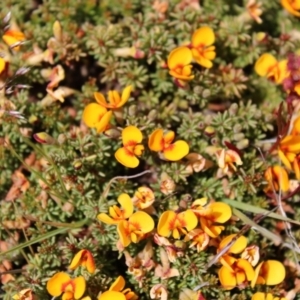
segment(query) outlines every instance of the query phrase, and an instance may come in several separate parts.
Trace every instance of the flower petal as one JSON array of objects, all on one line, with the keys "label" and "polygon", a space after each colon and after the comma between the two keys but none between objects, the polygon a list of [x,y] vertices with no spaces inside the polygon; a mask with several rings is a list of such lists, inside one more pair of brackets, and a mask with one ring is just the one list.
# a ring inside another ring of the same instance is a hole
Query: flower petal
[{"label": "flower petal", "polygon": [[[247,244],[248,241],[246,237],[242,236],[241,236],[237,238],[237,239],[228,250],[229,253],[237,254],[240,253],[246,248]],[[219,245],[219,249],[223,249],[224,247],[236,237],[236,234],[232,234],[222,239],[222,240]]]},{"label": "flower petal", "polygon": [[67,282],[70,281],[70,277],[67,273],[63,272],[58,272],[60,273],[57,273],[48,280],[47,285],[46,287],[49,294],[54,297],[58,297],[63,292],[62,289],[62,285]]},{"label": "flower petal", "polygon": [[130,94],[131,94],[133,88],[132,85],[130,85],[126,87],[125,88],[122,93],[121,100],[118,106],[119,107],[123,106],[128,100],[130,98]]},{"label": "flower petal", "polygon": [[70,266],[69,264],[69,269],[74,270],[78,267],[81,263],[82,258],[86,250],[82,249],[84,250],[81,250],[76,254],[71,262]]},{"label": "flower petal", "polygon": [[83,276],[80,276],[73,279],[73,281],[75,286],[74,291],[74,298],[76,299],[80,299],[84,293],[86,288],[86,282]]},{"label": "flower petal", "polygon": [[280,188],[283,192],[287,192],[289,189],[289,180],[288,175],[285,169],[282,167],[278,165],[275,165],[273,168],[274,175],[275,175],[279,183]]},{"label": "flower petal", "polygon": [[119,223],[121,221],[119,220],[115,220],[106,214],[105,213],[101,213],[97,215],[97,219],[102,222],[109,225],[115,225]]},{"label": "flower petal", "polygon": [[107,109],[103,107],[96,103],[89,103],[84,109],[83,113],[82,118],[87,127],[93,128],[96,127],[99,122],[104,115],[107,111]]},{"label": "flower petal", "polygon": [[124,218],[126,219],[130,217],[133,213],[134,209],[133,203],[129,195],[125,193],[121,193],[123,194],[120,194],[117,201],[119,202],[124,211]]},{"label": "flower petal", "polygon": [[215,35],[213,31],[210,27],[206,26],[203,26],[195,31],[192,36],[192,43],[193,47],[204,46],[208,46],[212,45],[215,41]]},{"label": "flower petal", "polygon": [[163,212],[159,219],[158,225],[157,226],[157,230],[158,234],[164,237],[168,237],[173,229],[172,229],[170,225],[171,221],[176,218],[176,213],[173,211],[167,211]]},{"label": "flower petal", "polygon": [[261,269],[260,274],[265,280],[265,284],[268,285],[276,285],[280,283],[284,280],[286,273],[284,265],[280,262],[275,260],[268,260],[264,262],[263,263]]},{"label": "flower petal", "polygon": [[190,231],[196,227],[198,223],[198,219],[192,210],[189,209],[183,212],[179,213],[178,217],[181,219],[183,219],[185,223],[184,227],[189,231]]},{"label": "flower petal", "polygon": [[161,129],[157,129],[153,132],[152,132],[150,136],[149,135],[148,146],[152,151],[159,152],[163,150],[163,130]]},{"label": "flower petal", "polygon": [[112,291],[107,291],[103,293],[98,297],[98,300],[126,300],[126,298],[124,294],[120,292]]},{"label": "flower petal", "polygon": [[272,55],[268,53],[264,53],[266,54],[261,55],[257,61],[256,62],[254,68],[256,73],[261,76],[267,76],[267,75],[271,68],[275,66],[277,63],[277,62],[276,58]]},{"label": "flower petal", "polygon": [[134,154],[130,152],[124,147],[122,147],[115,152],[115,157],[119,163],[129,168],[136,168],[139,164],[139,160]]},{"label": "flower petal", "polygon": [[224,266],[223,266],[219,269],[218,273],[221,284],[224,288],[228,290],[233,289],[236,285],[236,280],[235,273],[233,272],[228,268]]},{"label": "flower petal", "polygon": [[189,146],[185,141],[181,140],[180,140],[172,144],[166,149],[163,151],[165,159],[172,161],[177,161],[181,159],[189,153]]},{"label": "flower petal", "polygon": [[101,133],[105,131],[112,116],[112,111],[109,111],[105,113],[99,122],[98,124],[97,122],[96,128],[98,133]]},{"label": "flower petal", "polygon": [[230,219],[232,214],[232,212],[230,207],[228,204],[220,202],[214,202],[209,204],[209,208],[211,209],[211,213],[210,211],[209,216],[215,222],[220,223],[224,223]]},{"label": "flower petal", "polygon": [[142,132],[136,127],[134,126],[128,126],[122,130],[122,141],[124,146],[125,146],[132,143],[137,144],[142,142],[143,138]]},{"label": "flower petal", "polygon": [[255,275],[254,270],[252,266],[247,260],[243,259],[238,259],[236,266],[244,271],[245,275],[246,275],[247,281],[251,281],[254,277]]},{"label": "flower petal", "polygon": [[99,92],[95,92],[94,95],[94,97],[97,102],[97,103],[106,108],[110,107],[109,106],[108,103],[107,103],[105,98],[103,94]]},{"label": "flower petal", "polygon": [[109,289],[111,291],[116,291],[120,292],[124,289],[125,285],[125,281],[123,277],[121,276],[119,276],[112,284]]},{"label": "flower petal", "polygon": [[191,50],[187,47],[186,46],[182,46],[177,48],[176,48],[170,52],[167,62],[169,69],[173,69],[177,67],[178,66],[182,66],[189,65],[191,62],[193,58]]},{"label": "flower petal", "polygon": [[300,12],[294,9],[294,8],[291,4],[291,0],[281,0],[281,3],[284,8],[290,13],[295,16],[300,17]]},{"label": "flower petal", "polygon": [[131,242],[130,238],[130,234],[129,229],[128,230],[129,225],[128,221],[125,220],[118,222],[117,231],[120,238],[121,244],[124,246],[122,247],[127,247]]},{"label": "flower petal", "polygon": [[139,224],[140,228],[140,230],[144,233],[148,233],[153,230],[155,224],[151,216],[146,213],[142,211],[137,211],[139,212],[135,212],[129,219],[129,221],[130,223]]},{"label": "flower petal", "polygon": [[265,295],[265,293],[259,292],[256,293],[252,296],[251,300],[266,300]]}]

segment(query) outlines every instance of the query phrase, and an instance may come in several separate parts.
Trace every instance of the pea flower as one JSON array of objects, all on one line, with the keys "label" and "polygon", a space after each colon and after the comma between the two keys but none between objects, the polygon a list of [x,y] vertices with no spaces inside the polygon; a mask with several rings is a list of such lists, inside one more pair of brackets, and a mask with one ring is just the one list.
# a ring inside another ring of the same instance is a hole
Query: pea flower
[{"label": "pea flower", "polygon": [[187,47],[185,46],[181,46],[172,50],[168,57],[167,63],[169,70],[169,74],[175,78],[176,79],[181,81],[185,82],[193,79],[195,75],[192,75],[192,70],[191,72],[192,67],[191,63],[193,58],[191,50]]},{"label": "pea flower", "polygon": [[150,297],[151,299],[155,299],[168,300],[168,294],[167,287],[165,285],[161,284],[156,284],[151,288],[150,293]]},{"label": "pea flower", "polygon": [[84,109],[83,113],[82,118],[87,127],[92,128],[96,128],[97,132],[100,133],[104,132],[107,128],[109,122],[112,116],[112,111],[108,111],[105,107],[102,106],[97,103],[89,103]]},{"label": "pea flower", "polygon": [[14,300],[35,300],[36,298],[33,294],[32,290],[29,288],[25,289],[24,289],[19,292],[20,293],[15,294],[12,298]]},{"label": "pea flower", "polygon": [[213,65],[211,61],[215,58],[216,55],[215,50],[215,46],[211,46],[215,41],[215,35],[213,31],[210,27],[206,26],[205,26],[198,29],[193,33],[191,41],[191,50],[194,60],[200,65],[206,68],[211,68]]},{"label": "pea flower", "polygon": [[83,276],[75,277],[77,278],[71,279],[70,277],[67,273],[63,272],[58,272],[48,280],[46,288],[50,295],[54,297],[58,297],[59,296],[63,293],[62,299],[74,300],[75,299],[80,299],[84,293],[86,288],[86,284],[85,280]]},{"label": "pea flower", "polygon": [[260,17],[262,13],[261,4],[261,3],[255,1],[257,0],[248,0],[246,7],[247,9],[248,14],[258,23],[262,23],[262,19]]},{"label": "pea flower", "polygon": [[154,227],[154,222],[151,216],[146,213],[142,211],[138,211],[131,215],[128,220],[122,220],[118,223],[117,227],[117,231],[119,235],[121,243],[123,247],[127,247],[131,242],[136,243],[137,243],[142,239],[144,238],[146,234],[152,231]]},{"label": "pea flower", "polygon": [[117,109],[121,107],[127,102],[130,97],[130,94],[132,90],[132,86],[131,85],[126,87],[123,91],[121,97],[117,90],[110,90],[108,93],[109,104],[102,93],[96,92],[95,91],[94,96],[98,104],[108,109],[113,109],[111,110]]},{"label": "pea flower", "polygon": [[265,172],[264,176],[268,184],[266,188],[264,190],[266,193],[271,192],[275,189],[275,191],[283,190],[281,191],[286,192],[289,190],[289,179],[287,171],[282,167],[278,165],[274,165],[276,166],[268,167]]},{"label": "pea flower", "polygon": [[237,169],[235,165],[241,165],[243,164],[241,159],[239,155],[236,151],[228,149],[229,150],[223,149],[218,149],[215,153],[217,158],[217,162],[222,174],[220,174],[220,176],[230,174],[231,171],[236,171]]},{"label": "pea flower", "polygon": [[133,204],[139,209],[145,209],[149,207],[154,203],[155,199],[154,193],[150,188],[146,187],[139,187],[135,193],[132,199]]},{"label": "pea flower", "polygon": [[141,132],[137,127],[133,126],[129,126],[125,128],[124,128],[122,132],[122,137],[123,147],[119,149],[115,152],[115,157],[119,163],[120,163],[125,166],[130,168],[134,168],[138,166],[139,164],[139,160],[136,156],[141,156],[144,150],[144,146],[141,144],[143,137]]},{"label": "pea flower", "polygon": [[119,276],[113,283],[110,287],[109,290],[101,294],[98,298],[98,300],[137,300],[138,298],[136,294],[128,288],[124,289],[125,287],[125,281],[123,277]]},{"label": "pea flower", "polygon": [[241,258],[245,259],[249,261],[253,267],[256,266],[260,258],[259,249],[259,247],[255,245],[253,245],[246,248],[245,248],[241,255]]},{"label": "pea flower", "polygon": [[253,288],[256,284],[275,285],[279,284],[280,283],[284,280],[286,273],[284,265],[280,262],[275,260],[268,260],[263,262],[262,262],[256,267],[254,276],[253,277],[251,283],[251,287]]},{"label": "pea flower", "polygon": [[25,36],[21,31],[9,29],[5,31],[2,37],[4,41],[9,47],[13,47],[14,50],[18,51],[20,47],[17,45],[25,40]]},{"label": "pea flower", "polygon": [[177,161],[181,159],[188,154],[189,150],[189,146],[185,141],[181,140],[175,141],[177,142],[172,143],[175,137],[175,133],[172,131],[168,131],[165,135],[162,129],[156,129],[149,137],[148,144],[149,148],[153,151],[162,153],[163,158],[170,161]]},{"label": "pea flower", "polygon": [[290,13],[295,16],[300,17],[300,0],[281,0],[281,5]]},{"label": "pea flower", "polygon": [[196,247],[198,253],[206,249],[209,243],[209,241],[210,239],[208,234],[201,229],[197,228],[196,228],[187,233],[184,239],[185,243],[187,241],[192,241],[189,247],[189,248]]},{"label": "pea flower", "polygon": [[232,258],[232,261],[230,266],[224,266],[224,265],[220,268],[218,272],[219,278],[221,284],[226,290],[230,290],[237,286],[238,286],[252,280],[254,277],[254,271],[252,266],[247,260],[243,259],[238,259]]},{"label": "pea flower", "polygon": [[115,225],[119,223],[120,221],[128,219],[133,213],[134,208],[133,205],[132,201],[129,195],[125,193],[122,193],[118,198],[118,202],[121,206],[121,208],[115,205],[109,207],[109,217],[108,215],[104,213],[100,213],[97,217],[100,221],[110,225]]},{"label": "pea flower", "polygon": [[266,77],[271,80],[278,84],[282,83],[285,78],[287,78],[288,74],[287,65],[287,60],[283,60],[279,61],[272,55],[268,53],[264,53],[266,54],[261,55],[257,61],[256,62],[254,68],[256,72],[259,76]]},{"label": "pea flower", "polygon": [[226,222],[231,218],[232,212],[230,207],[228,204],[220,202],[214,202],[207,204],[207,198],[196,199],[192,204],[191,209],[197,217],[199,219],[201,227],[209,236],[213,238],[218,237],[220,233],[224,230],[224,226],[220,225]]},{"label": "pea flower", "polygon": [[279,144],[278,153],[279,157],[285,166],[291,171],[292,167],[291,163],[293,163],[295,159],[296,155],[300,153],[300,136],[298,135],[288,135],[282,139]]},{"label": "pea flower", "polygon": [[254,294],[253,293],[251,300],[287,300],[287,298],[283,297],[275,297],[270,293],[266,293],[258,292]]},{"label": "pea flower", "polygon": [[197,226],[198,221],[196,216],[193,212],[192,210],[188,210],[178,213],[177,213],[173,211],[167,211],[163,212],[159,219],[157,230],[158,234],[164,237],[168,237],[172,235],[174,239],[179,239],[181,235],[186,234]]},{"label": "pea flower", "polygon": [[95,271],[95,262],[93,256],[91,252],[85,249],[82,249],[75,255],[69,267],[69,269],[74,270],[81,266],[85,267],[88,271],[89,273],[93,274]]}]

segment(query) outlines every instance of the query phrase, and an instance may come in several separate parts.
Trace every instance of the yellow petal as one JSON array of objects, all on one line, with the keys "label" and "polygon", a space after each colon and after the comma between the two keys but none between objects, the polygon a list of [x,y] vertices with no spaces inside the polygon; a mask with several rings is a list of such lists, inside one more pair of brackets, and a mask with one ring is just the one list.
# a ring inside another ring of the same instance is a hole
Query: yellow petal
[{"label": "yellow petal", "polygon": [[74,270],[81,264],[82,257],[84,253],[87,250],[82,249],[84,250],[81,250],[76,254],[71,262],[70,267],[69,265],[69,269]]},{"label": "yellow petal", "polygon": [[129,195],[125,193],[122,193],[118,198],[118,202],[119,202],[124,211],[124,218],[128,218],[133,214],[134,208],[133,203]]},{"label": "yellow petal", "polygon": [[261,76],[267,76],[267,75],[271,68],[275,66],[277,63],[277,62],[276,58],[272,55],[268,53],[264,53],[266,54],[261,55],[259,59],[256,62],[254,68],[256,73]]},{"label": "yellow petal", "polygon": [[186,211],[179,213],[179,218],[184,220],[185,221],[185,225],[184,227],[189,231],[190,231],[196,227],[198,223],[198,219],[192,210],[186,210]]},{"label": "yellow petal", "polygon": [[278,152],[279,157],[283,164],[290,170],[292,169],[292,167],[290,162],[287,157],[284,153],[284,152],[279,149]]},{"label": "yellow petal", "polygon": [[221,284],[224,288],[228,290],[233,289],[236,285],[236,280],[235,273],[234,273],[228,268],[224,266],[223,266],[219,269],[218,273]]},{"label": "yellow petal", "polygon": [[119,223],[121,221],[119,220],[115,220],[111,218],[111,217],[104,213],[101,213],[97,215],[97,219],[102,222],[109,225],[115,225]]},{"label": "yellow petal", "polygon": [[139,159],[134,155],[135,154],[130,152],[124,147],[122,147],[115,152],[115,157],[119,163],[129,168],[136,168],[139,164]]},{"label": "yellow petal", "polygon": [[280,166],[277,165],[273,167],[273,171],[279,183],[280,188],[283,192],[287,192],[289,189],[289,180],[288,175],[285,169]]},{"label": "yellow petal", "polygon": [[0,74],[4,71],[6,64],[5,60],[1,57],[0,58]]},{"label": "yellow petal", "polygon": [[[232,245],[227,252],[237,254],[242,252],[246,247],[248,242],[246,237],[242,236],[240,236]],[[236,234],[232,234],[222,239],[222,240],[219,245],[219,249],[222,249],[230,242],[236,237]]]},{"label": "yellow petal", "polygon": [[277,78],[276,78],[275,82],[278,84],[282,83],[284,79],[288,77],[289,73],[287,67],[287,62],[289,61],[285,60],[281,60],[283,61],[279,61],[278,65],[278,69],[279,73]]},{"label": "yellow petal", "polygon": [[90,103],[84,108],[83,115],[82,117],[84,122],[88,127],[92,128],[96,127],[99,122],[104,115],[107,111],[106,108],[103,107],[96,103]]},{"label": "yellow petal", "polygon": [[256,293],[252,296],[251,300],[266,300],[265,295],[265,293],[259,292]]},{"label": "yellow petal", "polygon": [[83,276],[76,277],[73,281],[75,285],[74,298],[76,299],[80,299],[84,293],[86,288],[86,282]]},{"label": "yellow petal", "polygon": [[120,238],[121,244],[124,246],[122,247],[127,247],[131,242],[130,237],[130,233],[128,229],[129,226],[128,221],[124,220],[119,222],[117,227],[117,231]]},{"label": "yellow petal", "polygon": [[143,138],[142,132],[136,127],[134,126],[128,126],[122,130],[122,141],[124,146],[128,145],[129,144],[137,144],[142,142]]},{"label": "yellow petal", "polygon": [[142,211],[137,211],[139,212],[135,212],[129,219],[129,222],[134,224],[138,224],[140,228],[140,230],[144,233],[148,233],[153,230],[154,226],[154,222],[151,216],[146,213]]},{"label": "yellow petal", "polygon": [[204,46],[208,46],[212,45],[215,41],[215,35],[213,31],[210,27],[206,26],[203,26],[195,31],[192,36],[192,43],[193,47]]},{"label": "yellow petal", "polygon": [[[6,30],[4,34],[2,38],[3,38],[4,42],[9,46],[11,46],[17,43],[25,40],[25,36],[22,32],[15,30]],[[18,51],[20,47],[19,46],[15,46],[17,47],[14,47],[14,50]]]},{"label": "yellow petal", "polygon": [[168,160],[173,161],[177,161],[181,159],[189,153],[189,146],[185,141],[179,140],[172,144],[166,149],[164,149],[163,154],[164,152],[164,157]]},{"label": "yellow petal", "polygon": [[171,143],[174,139],[175,138],[175,134],[174,131],[168,131],[163,137],[165,144],[171,144]]},{"label": "yellow petal", "polygon": [[97,102],[97,103],[106,108],[109,106],[105,99],[104,95],[103,94],[99,92],[95,92],[94,95],[94,97]]},{"label": "yellow petal", "polygon": [[108,289],[111,291],[116,291],[120,292],[124,289],[125,285],[125,281],[123,277],[121,276],[119,276],[112,284],[110,288]]},{"label": "yellow petal", "polygon": [[99,123],[96,124],[96,128],[98,133],[102,133],[103,132],[107,129],[108,125],[108,123],[109,123],[112,116],[112,111],[107,111],[103,116],[99,122]]},{"label": "yellow petal", "polygon": [[247,260],[243,259],[238,259],[236,266],[244,271],[245,275],[246,275],[247,281],[251,281],[254,277],[255,275],[254,270],[252,266]]},{"label": "yellow petal", "polygon": [[184,46],[181,46],[171,51],[168,57],[168,61],[167,62],[169,69],[173,69],[177,67],[178,65],[182,66],[189,65],[193,59],[191,51],[188,47]]},{"label": "yellow petal", "polygon": [[292,6],[291,1],[292,0],[281,0],[281,3],[284,8],[290,13],[295,16],[300,17],[300,12],[298,11]]},{"label": "yellow petal", "polygon": [[124,294],[120,292],[112,291],[107,291],[105,292],[98,297],[98,300],[126,300],[126,298]]},{"label": "yellow petal", "polygon": [[185,81],[186,81],[194,79],[194,75],[191,75],[192,64],[187,66],[183,67],[180,74],[177,72],[173,70],[171,70],[170,69],[169,74],[175,78],[176,78],[180,80],[181,86],[184,86],[185,84],[184,80]]},{"label": "yellow petal", "polygon": [[268,260],[264,262],[263,263],[261,269],[260,274],[265,280],[265,284],[268,285],[276,285],[280,283],[284,280],[286,273],[284,265],[280,262],[275,260]]},{"label": "yellow petal", "polygon": [[108,97],[110,105],[110,107],[114,107],[115,108],[119,107],[119,103],[121,102],[121,98],[118,92],[118,91],[113,90],[108,92]]},{"label": "yellow petal", "polygon": [[124,89],[122,93],[121,100],[118,107],[120,107],[124,105],[128,100],[130,97],[130,95],[132,91],[133,87],[131,85],[129,86],[128,86]]},{"label": "yellow petal", "polygon": [[46,287],[49,294],[54,297],[58,297],[62,292],[62,285],[67,282],[70,281],[70,277],[67,273],[63,272],[58,272],[60,273],[57,273],[48,280],[47,285]]},{"label": "yellow petal", "polygon": [[149,135],[148,146],[152,151],[159,152],[163,150],[163,130],[161,129],[157,129],[153,132],[152,132],[150,136]]},{"label": "yellow petal", "polygon": [[133,151],[136,156],[141,156],[144,151],[144,149],[145,149],[143,145],[137,145],[134,147],[134,151]]},{"label": "yellow petal", "polygon": [[232,212],[230,207],[228,204],[220,202],[214,202],[208,205],[211,210],[209,214],[209,218],[215,222],[220,223],[224,223],[230,219],[232,214]]},{"label": "yellow petal", "polygon": [[213,64],[210,60],[206,58],[200,53],[199,52],[197,49],[192,49],[192,52],[194,60],[200,65],[206,68],[210,68],[214,65]]},{"label": "yellow petal", "polygon": [[164,212],[163,212],[159,219],[158,225],[157,226],[157,230],[158,234],[164,237],[168,237],[170,235],[172,228],[170,228],[170,222],[174,219],[176,218],[176,213],[173,211],[166,211]]}]

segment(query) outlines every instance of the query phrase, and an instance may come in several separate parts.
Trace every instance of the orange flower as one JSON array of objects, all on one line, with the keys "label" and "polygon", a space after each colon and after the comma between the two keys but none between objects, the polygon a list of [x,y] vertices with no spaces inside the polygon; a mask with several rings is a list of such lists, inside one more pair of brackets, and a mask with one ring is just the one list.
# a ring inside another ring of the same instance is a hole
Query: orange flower
[{"label": "orange flower", "polygon": [[275,191],[283,190],[281,191],[286,192],[289,190],[289,179],[287,171],[282,167],[278,165],[276,165],[272,167],[268,167],[264,175],[266,180],[268,184],[266,188],[264,190],[266,193],[271,192],[275,189]]},{"label": "orange flower", "polygon": [[297,154],[300,154],[300,136],[298,135],[288,135],[281,140],[279,144],[278,153],[279,157],[285,166],[290,170],[292,169],[291,163],[294,161]]},{"label": "orange flower", "polygon": [[221,225],[218,225],[224,223],[230,219],[232,214],[230,206],[228,204],[220,202],[216,202],[210,203],[206,206],[207,200],[206,198],[202,198],[194,201],[191,208],[194,213],[198,218],[200,222],[202,228],[209,236],[214,238],[218,236],[225,227]]},{"label": "orange flower", "polygon": [[287,300],[287,298],[281,297],[275,297],[270,293],[266,293],[259,292],[255,293],[252,297],[251,300]]},{"label": "orange flower", "polygon": [[155,200],[155,197],[153,192],[150,188],[146,187],[139,187],[135,193],[132,199],[133,204],[139,209],[143,209],[147,208],[153,204]]},{"label": "orange flower", "polygon": [[175,141],[177,142],[172,143],[175,137],[175,133],[172,131],[168,131],[168,132],[164,134],[162,129],[156,129],[149,137],[148,144],[149,148],[153,151],[162,153],[163,157],[164,158],[170,161],[177,161],[181,159],[188,154],[189,150],[189,146],[185,141],[181,140]]},{"label": "orange flower", "polygon": [[178,239],[179,239],[181,234],[186,234],[197,226],[198,221],[196,216],[195,215],[192,210],[186,210],[186,211],[178,213],[177,213],[173,211],[167,211],[163,212],[159,219],[158,225],[157,226],[157,230],[158,234],[164,237],[168,237],[172,234],[173,238]]},{"label": "orange flower", "polygon": [[108,215],[104,213],[100,213],[97,217],[100,221],[110,225],[115,225],[119,223],[120,221],[128,219],[133,213],[134,208],[133,205],[132,201],[129,195],[125,193],[122,193],[118,198],[118,202],[121,206],[121,208],[115,205],[109,207],[109,217]]},{"label": "orange flower", "polygon": [[137,243],[142,239],[144,238],[145,234],[146,234],[152,231],[154,227],[154,222],[151,216],[146,213],[142,211],[138,211],[131,215],[129,219],[120,221],[117,226],[117,230],[120,238],[121,243],[123,247],[127,247],[131,242],[136,243]]},{"label": "orange flower", "polygon": [[192,37],[191,46],[191,50],[193,57],[198,64],[206,68],[211,68],[213,65],[211,61],[215,58],[216,55],[215,50],[215,46],[211,46],[215,41],[215,35],[213,31],[210,27],[206,26],[205,26],[198,29],[193,33]]},{"label": "orange flower", "polygon": [[300,0],[281,0],[281,5],[290,13],[295,16],[300,17]]},{"label": "orange flower", "polygon": [[17,45],[25,40],[25,35],[21,32],[17,30],[13,30],[9,29],[5,31],[3,36],[2,37],[4,41],[8,46],[13,48],[14,50],[18,51],[20,47],[20,46]]},{"label": "orange flower", "polygon": [[119,276],[114,282],[109,289],[109,290],[101,294],[98,298],[98,300],[136,300],[138,299],[137,295],[128,288],[124,289],[125,285],[125,281],[123,277]]},{"label": "orange flower", "polygon": [[98,104],[108,109],[117,109],[121,107],[127,102],[130,97],[130,94],[132,90],[132,86],[131,85],[126,87],[125,88],[122,93],[121,98],[120,95],[117,91],[113,90],[108,91],[108,95],[109,103],[107,103],[103,94],[95,91],[94,96]]},{"label": "orange flower", "polygon": [[192,61],[192,54],[191,50],[187,47],[185,46],[181,46],[171,51],[171,53],[169,54],[167,62],[169,70],[169,74],[175,78],[183,81],[187,81],[191,80],[195,77],[193,76],[191,71],[192,67],[191,63]]},{"label": "orange flower", "polygon": [[255,270],[255,274],[252,279],[251,284],[252,289],[256,284],[275,285],[279,284],[280,283],[284,280],[286,273],[284,265],[280,262],[275,260],[269,260],[262,262],[257,266]]},{"label": "orange flower", "polygon": [[92,254],[90,251],[83,249],[84,250],[80,250],[74,257],[69,267],[69,269],[74,270],[78,268],[80,266],[86,267],[89,273],[93,274],[95,271],[95,262]]},{"label": "orange flower", "polygon": [[261,55],[257,61],[256,62],[254,67],[256,72],[259,76],[266,77],[271,80],[275,82],[276,84],[280,84],[288,75],[289,74],[287,68],[287,60],[277,61],[275,57],[268,53],[264,53],[266,54]]},{"label": "orange flower", "polygon": [[57,273],[48,280],[46,288],[50,295],[54,297],[58,297],[59,296],[63,293],[62,299],[64,300],[68,299],[69,300],[80,299],[84,293],[86,288],[86,284],[85,280],[83,276],[75,277],[77,278],[71,279],[70,276],[66,273],[62,272],[58,272],[60,273]]},{"label": "orange flower", "polygon": [[136,156],[141,156],[144,150],[144,146],[141,144],[143,137],[141,132],[137,127],[133,126],[129,126],[122,130],[122,137],[123,147],[119,149],[115,152],[115,157],[119,163],[120,163],[125,166],[130,168],[134,168],[138,166],[139,164],[139,160]]},{"label": "orange flower", "polygon": [[206,249],[208,245],[210,239],[208,234],[201,229],[197,228],[198,229],[194,229],[187,233],[184,239],[185,242],[190,241],[192,241],[189,247],[189,248],[196,247],[198,253]]}]

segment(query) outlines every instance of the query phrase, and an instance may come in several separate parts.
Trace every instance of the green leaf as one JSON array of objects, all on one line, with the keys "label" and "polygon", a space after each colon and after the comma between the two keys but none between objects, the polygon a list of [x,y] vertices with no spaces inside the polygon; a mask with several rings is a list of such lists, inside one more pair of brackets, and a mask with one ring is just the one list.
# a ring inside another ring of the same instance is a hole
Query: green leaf
[{"label": "green leaf", "polygon": [[244,203],[235,201],[230,199],[226,199],[222,201],[224,202],[235,208],[250,212],[258,214],[262,214],[267,216],[265,217],[269,217],[283,221],[293,223],[299,225],[300,225],[300,222],[294,220],[284,216],[278,214],[259,207],[254,206],[249,204]]},{"label": "green leaf", "polygon": [[282,243],[282,239],[277,235],[268,230],[263,227],[262,227],[255,222],[249,218],[244,214],[240,211],[235,208],[233,208],[233,214],[239,218],[246,224],[251,226],[261,233],[264,236],[270,240],[276,245],[278,245]]}]

